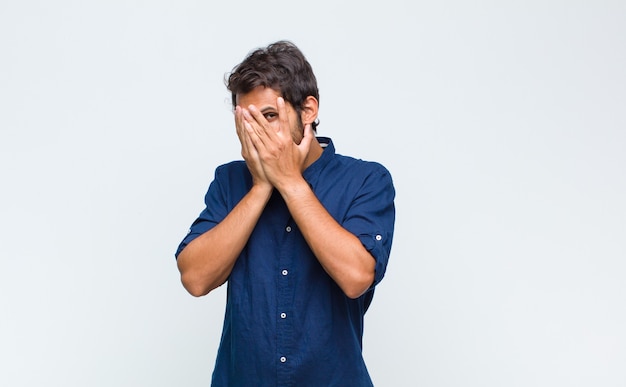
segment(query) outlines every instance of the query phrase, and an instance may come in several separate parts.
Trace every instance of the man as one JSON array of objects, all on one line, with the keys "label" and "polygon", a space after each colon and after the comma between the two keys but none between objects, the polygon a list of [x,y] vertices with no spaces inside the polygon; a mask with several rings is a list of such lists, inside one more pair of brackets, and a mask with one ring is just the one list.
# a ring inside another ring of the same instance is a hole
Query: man
[{"label": "man", "polygon": [[218,167],[205,198],[206,205],[175,253],[183,285],[193,296],[203,296],[228,281],[227,300],[223,331],[212,380],[214,386],[372,386],[362,355],[363,317],[372,300],[374,288],[383,278],[391,247],[395,215],[392,177],[382,165],[336,154],[331,139],[313,136],[317,123],[319,97],[316,80],[310,65],[298,48],[289,42],[281,41],[252,52],[233,71],[227,79],[227,87],[232,95],[236,131],[240,142],[244,161],[235,161]]}]

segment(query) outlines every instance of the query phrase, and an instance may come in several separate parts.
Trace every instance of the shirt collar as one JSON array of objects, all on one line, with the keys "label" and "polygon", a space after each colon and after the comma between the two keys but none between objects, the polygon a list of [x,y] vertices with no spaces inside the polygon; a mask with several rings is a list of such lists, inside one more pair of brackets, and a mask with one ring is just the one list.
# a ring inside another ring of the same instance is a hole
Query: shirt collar
[{"label": "shirt collar", "polygon": [[303,173],[303,176],[310,186],[315,187],[319,179],[320,174],[329,163],[335,156],[335,149],[333,143],[331,139],[327,137],[317,137],[318,142],[319,142],[323,149],[323,151],[320,157],[308,167],[307,167]]}]

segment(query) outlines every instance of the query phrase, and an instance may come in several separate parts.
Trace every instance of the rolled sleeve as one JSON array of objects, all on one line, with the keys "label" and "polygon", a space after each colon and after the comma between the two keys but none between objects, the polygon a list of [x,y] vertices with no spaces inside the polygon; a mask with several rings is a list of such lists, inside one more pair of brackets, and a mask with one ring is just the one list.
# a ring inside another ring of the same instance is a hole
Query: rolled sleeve
[{"label": "rolled sleeve", "polygon": [[174,256],[177,258],[184,248],[196,238],[213,228],[225,218],[228,213],[227,202],[224,197],[224,195],[220,181],[220,172],[222,168],[216,168],[215,177],[211,183],[205,196],[205,201],[206,207],[192,224],[187,234],[179,245]]},{"label": "rolled sleeve", "polygon": [[394,203],[395,191],[390,173],[382,165],[377,164],[376,170],[367,177],[349,209],[343,226],[357,237],[376,261],[374,287],[382,280],[386,271],[392,244],[395,218],[395,208]]}]

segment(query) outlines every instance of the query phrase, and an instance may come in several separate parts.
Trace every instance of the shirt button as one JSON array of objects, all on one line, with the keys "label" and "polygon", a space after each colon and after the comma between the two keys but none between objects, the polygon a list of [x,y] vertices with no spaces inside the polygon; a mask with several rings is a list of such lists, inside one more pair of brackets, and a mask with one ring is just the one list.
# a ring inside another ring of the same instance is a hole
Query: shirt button
[{"label": "shirt button", "polygon": [[282,275],[285,276],[289,273],[288,272],[287,270],[282,270]]},{"label": "shirt button", "polygon": [[280,316],[283,320],[284,319],[286,318],[286,313],[281,313]]},{"label": "shirt button", "polygon": [[382,238],[383,237],[379,234],[375,236],[375,239],[378,241],[380,241]]},{"label": "shirt button", "polygon": [[280,362],[283,363],[285,363],[287,359],[286,360],[286,356],[285,358],[284,356],[280,358]]}]

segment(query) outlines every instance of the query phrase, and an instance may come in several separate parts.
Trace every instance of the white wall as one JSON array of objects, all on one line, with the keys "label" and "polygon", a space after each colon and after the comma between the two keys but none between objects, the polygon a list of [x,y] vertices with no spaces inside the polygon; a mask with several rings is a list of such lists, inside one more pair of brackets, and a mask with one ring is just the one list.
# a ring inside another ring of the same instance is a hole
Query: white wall
[{"label": "white wall", "polygon": [[87,1],[0,1],[0,182],[0,386],[208,386],[223,320],[224,290],[194,300],[180,285],[173,252],[202,205],[203,196],[216,165],[240,157],[223,76],[252,49],[282,38],[293,40],[306,53],[318,77],[321,94],[320,135],[332,136],[339,153],[380,161],[391,170],[397,188],[397,229],[390,265],[365,321],[364,353],[376,386],[626,386],[626,263],[626,26],[626,3],[617,1],[422,2],[339,2],[241,1],[220,5],[197,1]]}]

